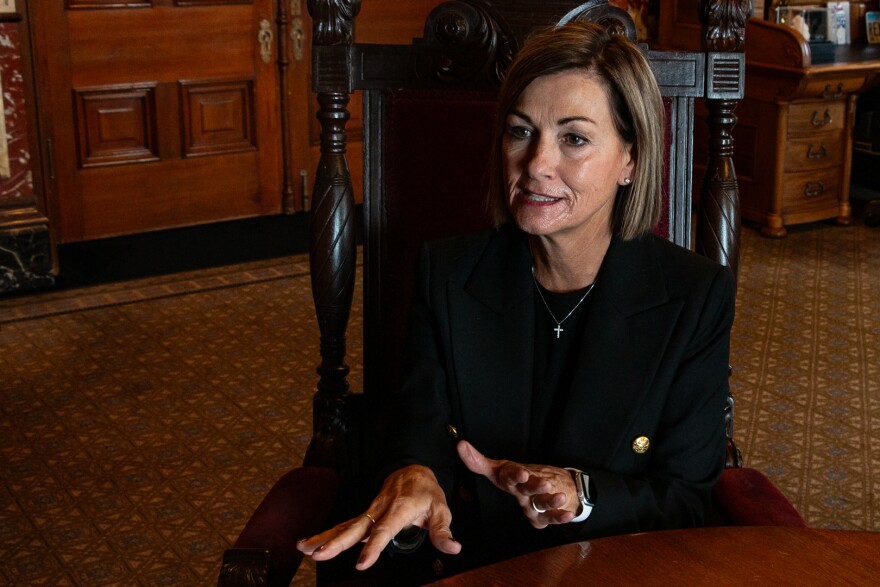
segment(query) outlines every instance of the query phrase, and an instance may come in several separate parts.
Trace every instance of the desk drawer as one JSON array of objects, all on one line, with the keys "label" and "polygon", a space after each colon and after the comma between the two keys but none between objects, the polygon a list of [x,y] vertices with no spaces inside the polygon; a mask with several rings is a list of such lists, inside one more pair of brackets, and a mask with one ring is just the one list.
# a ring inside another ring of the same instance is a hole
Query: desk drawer
[{"label": "desk drawer", "polygon": [[840,166],[843,160],[844,146],[842,133],[816,133],[813,137],[791,139],[787,142],[785,156],[784,168],[786,172],[798,172],[830,166]]},{"label": "desk drawer", "polygon": [[843,98],[848,94],[854,93],[858,91],[863,87],[865,79],[864,74],[856,74],[851,77],[836,79],[811,79],[804,90],[802,95],[807,98],[813,98],[827,100],[835,100]]},{"label": "desk drawer", "polygon": [[846,103],[842,101],[830,101],[826,102],[817,102],[795,103],[791,104],[789,110],[789,116],[788,133],[789,137],[815,136],[819,132],[843,131],[845,124]]},{"label": "desk drawer", "polygon": [[817,170],[786,174],[784,180],[782,201],[784,210],[788,213],[822,208],[835,205],[838,200],[842,172],[840,167],[831,167]]}]

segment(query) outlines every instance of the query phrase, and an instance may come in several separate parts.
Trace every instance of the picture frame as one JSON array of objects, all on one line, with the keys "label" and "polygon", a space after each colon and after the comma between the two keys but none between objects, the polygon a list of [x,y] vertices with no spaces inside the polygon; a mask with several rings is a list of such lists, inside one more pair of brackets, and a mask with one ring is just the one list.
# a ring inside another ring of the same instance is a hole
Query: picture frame
[{"label": "picture frame", "polygon": [[828,30],[828,12],[825,6],[816,4],[800,6],[781,6],[776,8],[775,22],[789,27],[797,31],[809,42],[826,42]]},{"label": "picture frame", "polygon": [[880,12],[867,12],[865,16],[867,39],[868,44],[875,44],[880,43]]},{"label": "picture frame", "polygon": [[849,1],[844,1],[840,2],[827,2],[826,9],[828,13],[826,38],[833,43],[840,45],[851,43],[851,27],[850,18],[851,10]]}]

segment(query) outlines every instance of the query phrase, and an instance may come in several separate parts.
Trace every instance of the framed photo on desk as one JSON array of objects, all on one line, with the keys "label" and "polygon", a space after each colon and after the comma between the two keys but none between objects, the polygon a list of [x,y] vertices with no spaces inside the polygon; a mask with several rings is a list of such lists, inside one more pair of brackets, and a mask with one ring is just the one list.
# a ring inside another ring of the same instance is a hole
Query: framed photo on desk
[{"label": "framed photo on desk", "polygon": [[868,43],[874,44],[875,43],[880,43],[880,12],[869,12],[865,14],[867,38]]}]

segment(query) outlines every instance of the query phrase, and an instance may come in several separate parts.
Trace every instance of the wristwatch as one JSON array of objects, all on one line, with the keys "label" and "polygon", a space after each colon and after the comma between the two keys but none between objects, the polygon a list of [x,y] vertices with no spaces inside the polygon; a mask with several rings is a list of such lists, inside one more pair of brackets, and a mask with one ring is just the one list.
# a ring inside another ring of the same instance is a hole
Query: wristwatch
[{"label": "wristwatch", "polygon": [[581,504],[579,509],[576,513],[575,518],[570,521],[573,523],[578,522],[582,522],[587,519],[590,515],[594,506],[594,502],[590,492],[590,480],[588,474],[576,468],[566,468],[572,475],[577,491],[578,498]]}]

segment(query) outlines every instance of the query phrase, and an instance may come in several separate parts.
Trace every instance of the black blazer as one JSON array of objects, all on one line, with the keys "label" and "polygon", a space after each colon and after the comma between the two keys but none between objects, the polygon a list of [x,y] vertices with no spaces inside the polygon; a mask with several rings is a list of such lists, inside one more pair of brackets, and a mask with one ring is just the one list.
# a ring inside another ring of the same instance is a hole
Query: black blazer
[{"label": "black blazer", "polygon": [[[396,466],[418,462],[434,469],[453,510],[453,533],[467,550],[469,540],[501,545],[500,555],[604,535],[699,525],[704,520],[711,489],[722,471],[725,446],[723,414],[728,388],[729,336],[734,314],[734,286],[731,271],[654,235],[627,241],[613,237],[586,310],[583,346],[564,411],[558,415],[558,441],[540,464],[581,468],[589,473],[596,493],[596,505],[586,522],[537,531],[530,528],[514,499],[463,468],[454,449],[457,438],[466,439],[490,458],[522,460],[529,436],[534,351],[535,305],[527,236],[512,226],[498,230],[426,246],[419,261],[402,382],[395,402],[398,406],[393,453]],[[643,455],[633,451],[633,440],[643,435],[651,441]]]}]

